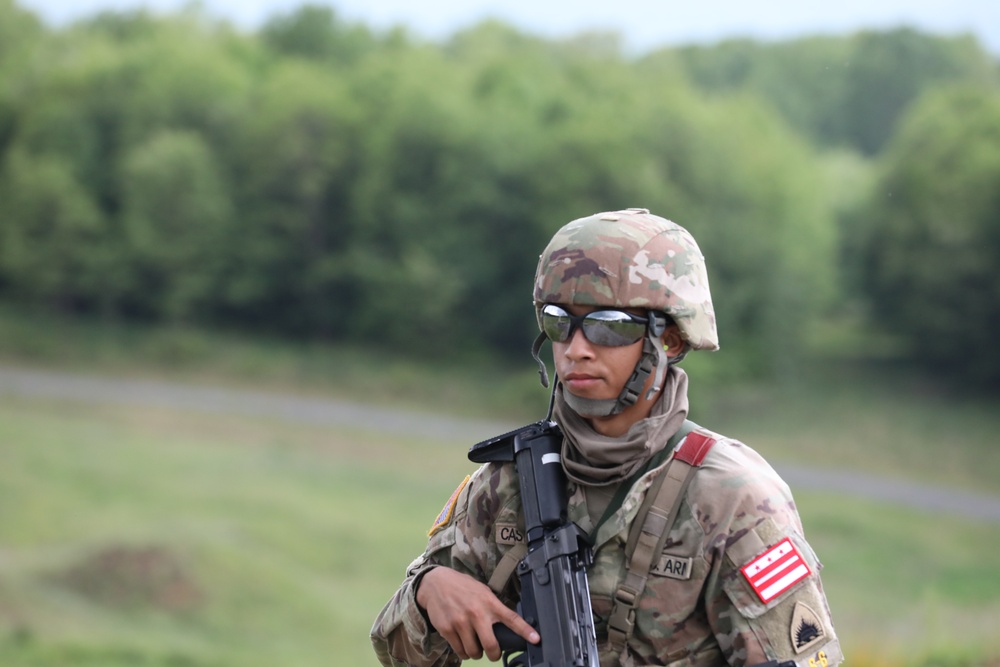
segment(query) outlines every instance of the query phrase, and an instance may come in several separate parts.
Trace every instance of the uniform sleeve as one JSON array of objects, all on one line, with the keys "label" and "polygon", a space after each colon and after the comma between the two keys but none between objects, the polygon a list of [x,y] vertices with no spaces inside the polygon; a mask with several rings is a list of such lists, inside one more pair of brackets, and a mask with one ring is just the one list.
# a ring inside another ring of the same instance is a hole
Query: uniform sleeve
[{"label": "uniform sleeve", "polygon": [[738,464],[714,471],[713,488],[724,489],[727,500],[716,503],[714,516],[721,518],[708,544],[713,571],[707,582],[705,597],[708,619],[727,663],[736,667],[751,666],[771,660],[792,661],[799,667],[834,667],[844,660],[820,579],[822,565],[805,538],[797,511],[788,487],[757,454],[737,442],[728,455],[724,449],[720,454],[733,456]]},{"label": "uniform sleeve", "polygon": [[416,602],[416,591],[421,577],[432,568],[440,566],[449,567],[486,582],[507,547],[497,544],[493,534],[496,526],[517,521],[518,507],[515,496],[509,491],[516,482],[509,465],[486,464],[458,487],[434,523],[425,552],[408,566],[403,583],[376,618],[371,634],[374,651],[381,664],[387,667],[438,667],[461,664],[445,640],[435,631]]},{"label": "uniform sleeve", "polygon": [[371,632],[371,639],[376,656],[381,664],[387,667],[437,667],[447,665],[456,665],[461,662],[450,651],[448,645],[440,636],[433,632],[415,600],[415,585],[421,575],[434,566],[423,556],[410,564],[404,582],[378,615]]}]

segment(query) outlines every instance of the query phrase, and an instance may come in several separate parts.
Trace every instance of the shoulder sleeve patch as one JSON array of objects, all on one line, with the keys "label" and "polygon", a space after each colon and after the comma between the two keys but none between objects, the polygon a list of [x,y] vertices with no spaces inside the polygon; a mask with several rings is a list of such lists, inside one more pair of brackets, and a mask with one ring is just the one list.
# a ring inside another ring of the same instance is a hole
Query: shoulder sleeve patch
[{"label": "shoulder sleeve patch", "polygon": [[700,466],[710,450],[715,443],[715,439],[699,432],[690,432],[674,453],[674,457],[692,466],[696,467]]},{"label": "shoulder sleeve patch", "polygon": [[790,627],[790,640],[797,655],[819,644],[825,643],[828,639],[828,633],[821,618],[813,609],[803,602],[798,601],[794,607]]},{"label": "shoulder sleeve patch", "polygon": [[432,535],[450,522],[453,515],[456,504],[461,493],[472,477],[468,474],[463,481],[458,486],[448,500],[428,532],[428,537]]},{"label": "shoulder sleeve patch", "polygon": [[765,605],[813,574],[805,559],[790,539],[786,537],[775,545],[742,567],[741,572],[761,601]]}]

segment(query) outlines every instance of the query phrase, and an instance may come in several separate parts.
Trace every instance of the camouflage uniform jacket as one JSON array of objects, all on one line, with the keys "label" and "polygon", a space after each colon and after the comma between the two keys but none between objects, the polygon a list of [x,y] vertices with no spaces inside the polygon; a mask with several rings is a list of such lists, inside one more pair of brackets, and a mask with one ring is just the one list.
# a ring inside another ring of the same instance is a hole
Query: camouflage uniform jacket
[{"label": "camouflage uniform jacket", "polygon": [[[607,643],[607,624],[614,592],[625,575],[624,545],[647,488],[662,466],[647,473],[636,482],[620,508],[593,533],[596,559],[588,574],[602,667],[641,665],[704,667],[754,665],[771,659],[792,660],[800,667],[829,667],[843,660],[819,577],[820,564],[803,536],[799,517],[787,486],[764,460],[748,446],[701,429],[717,441],[689,485],[659,562],[655,564],[636,606],[635,628],[624,654],[616,654]],[[422,572],[437,565],[448,566],[487,582],[502,557],[523,535],[517,477],[512,464],[487,463],[456,491],[435,525],[425,553],[410,564],[403,585],[380,613],[371,632],[375,651],[382,665],[431,667],[460,664],[444,640],[430,628],[415,601],[414,584]],[[569,517],[590,533],[593,529],[583,487],[570,485]],[[798,565],[760,583],[767,560],[791,553]],[[499,597],[512,608],[518,599],[514,576]]]}]

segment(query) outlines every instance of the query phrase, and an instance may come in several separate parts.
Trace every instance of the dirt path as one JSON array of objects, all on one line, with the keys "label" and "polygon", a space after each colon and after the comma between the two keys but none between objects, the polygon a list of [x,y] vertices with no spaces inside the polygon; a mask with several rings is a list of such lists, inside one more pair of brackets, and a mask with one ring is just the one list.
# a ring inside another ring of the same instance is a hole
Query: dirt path
[{"label": "dirt path", "polygon": [[[137,380],[22,369],[0,366],[0,401],[4,395],[52,398],[90,403],[160,406],[203,412],[269,416],[298,422],[335,427],[365,428],[372,431],[466,440],[471,443],[513,428],[520,424],[470,420],[383,409],[342,400],[310,398],[285,394],[203,387],[170,382]],[[827,490],[906,506],[927,511],[945,513],[1000,524],[1000,496],[978,494],[849,471],[834,471],[772,461],[773,465],[793,489]]]}]

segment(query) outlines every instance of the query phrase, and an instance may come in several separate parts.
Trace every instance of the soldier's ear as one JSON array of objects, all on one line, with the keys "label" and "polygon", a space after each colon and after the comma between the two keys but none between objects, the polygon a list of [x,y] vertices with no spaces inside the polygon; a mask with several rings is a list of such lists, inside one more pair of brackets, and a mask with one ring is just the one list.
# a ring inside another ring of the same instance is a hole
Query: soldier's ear
[{"label": "soldier's ear", "polygon": [[678,327],[674,322],[666,327],[661,337],[665,352],[668,357],[672,358],[679,355],[684,349],[685,342]]}]

